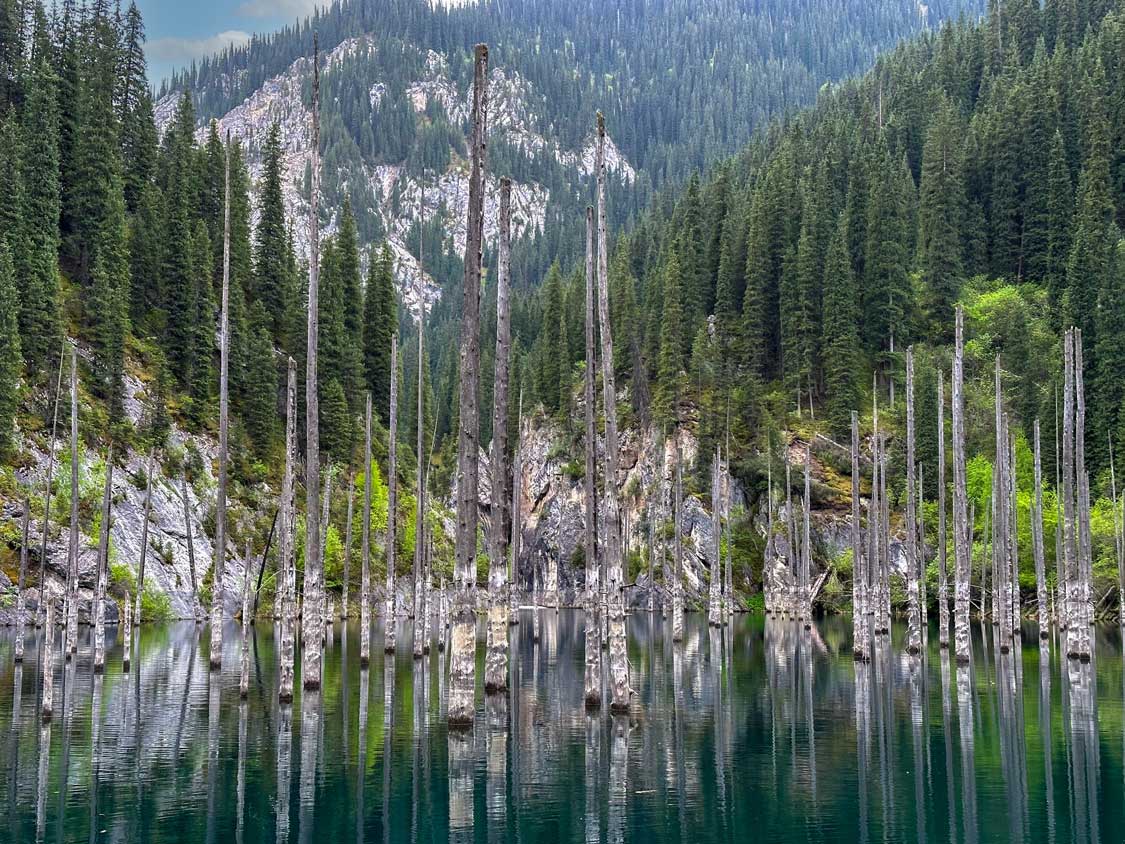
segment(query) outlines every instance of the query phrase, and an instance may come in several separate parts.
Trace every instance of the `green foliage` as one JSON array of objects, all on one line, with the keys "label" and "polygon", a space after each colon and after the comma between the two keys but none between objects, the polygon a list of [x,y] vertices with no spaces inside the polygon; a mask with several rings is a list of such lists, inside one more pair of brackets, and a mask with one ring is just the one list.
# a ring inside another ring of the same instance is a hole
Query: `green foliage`
[{"label": "green foliage", "polygon": [[6,454],[11,446],[11,438],[14,421],[19,402],[19,375],[22,361],[20,338],[18,327],[18,295],[16,290],[11,252],[5,239],[0,235],[0,454]]}]

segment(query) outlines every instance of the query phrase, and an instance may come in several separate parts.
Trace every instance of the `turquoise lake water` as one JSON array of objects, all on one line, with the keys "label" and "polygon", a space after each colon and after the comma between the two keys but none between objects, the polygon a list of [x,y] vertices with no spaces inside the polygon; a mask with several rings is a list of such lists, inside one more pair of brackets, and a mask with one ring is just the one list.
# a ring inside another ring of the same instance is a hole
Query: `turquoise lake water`
[{"label": "turquoise lake water", "polygon": [[444,717],[447,657],[435,647],[423,661],[411,659],[411,625],[401,623],[397,656],[383,658],[376,623],[371,668],[360,670],[358,626],[336,624],[325,659],[322,691],[297,694],[291,707],[277,705],[277,649],[271,625],[252,628],[250,698],[238,699],[240,627],[226,630],[222,672],[208,671],[208,629],[188,623],[142,628],[134,640],[132,670],[123,673],[120,637],[111,648],[105,675],[93,674],[89,632],[83,629],[76,661],[55,660],[55,718],[45,726],[38,715],[40,637],[29,638],[25,665],[12,666],[13,630],[0,630],[0,840],[7,842],[544,842],[943,841],[1125,841],[1125,677],[1120,629],[1098,630],[1093,663],[1071,662],[1026,626],[1021,647],[999,655],[991,627],[974,626],[973,663],[959,668],[937,647],[935,630],[922,657],[906,656],[900,628],[867,665],[853,663],[849,619],[831,617],[805,632],[795,623],[743,615],[721,631],[707,628],[704,615],[688,615],[684,642],[673,646],[667,622],[643,613],[629,617],[629,652],[636,698],[629,718],[583,707],[583,617],[580,611],[544,612],[538,643],[527,612],[511,633],[515,651],[510,695],[493,698],[483,695],[483,621],[479,631],[477,717],[472,731],[448,732]]}]

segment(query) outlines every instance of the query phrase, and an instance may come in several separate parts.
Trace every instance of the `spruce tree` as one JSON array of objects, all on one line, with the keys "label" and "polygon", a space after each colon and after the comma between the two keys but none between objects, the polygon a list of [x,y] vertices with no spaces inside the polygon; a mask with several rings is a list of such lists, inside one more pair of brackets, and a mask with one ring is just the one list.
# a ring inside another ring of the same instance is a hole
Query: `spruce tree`
[{"label": "spruce tree", "polygon": [[950,101],[942,96],[927,134],[923,155],[919,205],[918,262],[924,287],[925,305],[930,320],[929,331],[948,339],[952,331],[953,308],[959,295],[963,275],[961,226],[963,218],[964,194],[962,153],[962,126]]},{"label": "spruce tree", "polygon": [[1062,133],[1057,129],[1052,137],[1049,155],[1048,175],[1047,224],[1048,240],[1044,275],[1055,324],[1060,324],[1067,283],[1067,264],[1072,242],[1073,208],[1074,201],[1072,184]]},{"label": "spruce tree", "polygon": [[262,166],[258,202],[259,217],[254,240],[254,295],[264,305],[271,321],[271,330],[275,342],[288,352],[295,353],[303,342],[296,344],[291,310],[296,296],[295,276],[287,264],[288,242],[282,186],[282,169],[279,125],[275,122],[270,128],[262,150]]},{"label": "spruce tree", "polygon": [[274,349],[270,327],[269,316],[261,302],[254,301],[249,310],[245,370],[245,390],[242,399],[242,414],[247,433],[257,453],[261,455],[267,454],[279,429],[278,422],[278,372],[274,359]]},{"label": "spruce tree", "polygon": [[124,17],[122,37],[123,41],[119,71],[117,105],[126,206],[133,213],[139,204],[143,191],[154,171],[157,145],[157,136],[153,115],[153,104],[149,90],[144,50],[145,30],[141,14],[135,3],[131,1]]},{"label": "spruce tree", "polygon": [[390,355],[391,339],[397,326],[397,313],[393,275],[393,253],[385,243],[372,257],[369,267],[363,306],[363,352],[366,389],[371,393],[373,405],[380,420],[387,420],[389,415],[390,373]]},{"label": "spruce tree", "polygon": [[674,422],[677,416],[676,404],[684,389],[683,381],[685,361],[683,345],[684,317],[681,298],[682,278],[678,253],[673,248],[666,257],[663,272],[662,309],[657,364],[657,381],[654,407],[659,418],[665,422]]},{"label": "spruce tree", "polygon": [[110,206],[106,220],[96,242],[91,275],[91,287],[86,316],[88,330],[93,340],[93,368],[98,391],[108,404],[112,417],[117,417],[122,409],[125,341],[128,330],[128,309],[130,285],[124,200],[121,179],[115,176],[110,187]]},{"label": "spruce tree", "polygon": [[823,349],[826,410],[827,418],[835,436],[842,438],[850,428],[851,412],[859,406],[858,358],[859,348],[856,314],[856,287],[848,247],[848,220],[846,214],[841,214],[826,257],[823,284],[824,296]]},{"label": "spruce tree", "polygon": [[18,295],[15,283],[15,272],[10,250],[4,237],[0,234],[0,454],[6,455],[10,449],[15,415],[19,405],[19,383],[22,357],[18,321]]},{"label": "spruce tree", "polygon": [[1111,438],[1119,442],[1117,435],[1125,418],[1122,409],[1125,402],[1125,384],[1122,380],[1122,374],[1125,370],[1125,239],[1117,241],[1110,265],[1098,292],[1097,325],[1097,344],[1094,350],[1095,368],[1090,390],[1091,418],[1090,430],[1092,434],[1091,446],[1096,466],[1104,467],[1109,465],[1109,442]]}]

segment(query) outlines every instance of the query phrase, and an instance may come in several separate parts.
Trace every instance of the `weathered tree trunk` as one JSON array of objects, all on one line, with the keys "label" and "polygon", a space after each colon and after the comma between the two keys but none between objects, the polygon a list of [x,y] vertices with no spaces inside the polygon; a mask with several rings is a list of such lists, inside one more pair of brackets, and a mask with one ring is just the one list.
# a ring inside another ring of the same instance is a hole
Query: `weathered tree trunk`
[{"label": "weathered tree trunk", "polygon": [[491,492],[492,512],[489,576],[489,636],[485,678],[485,692],[497,693],[507,690],[508,658],[508,630],[509,610],[506,598],[507,538],[505,512],[507,499],[508,465],[508,399],[510,344],[510,311],[509,296],[510,264],[511,180],[506,177],[500,180],[499,239],[498,259],[493,432],[491,469],[492,488]]},{"label": "weathered tree trunk", "polygon": [[971,659],[969,617],[970,605],[969,584],[972,540],[970,524],[967,519],[968,500],[966,478],[965,432],[963,385],[963,310],[960,305],[956,307],[955,324],[955,349],[952,372],[952,431],[954,487],[953,508],[953,522],[955,569],[955,656],[958,663],[965,664]]},{"label": "weathered tree trunk", "polygon": [[[418,367],[417,390],[416,439],[417,465],[416,478],[416,509],[414,565],[416,569],[424,566],[425,548],[425,493],[428,462],[423,456],[424,447],[423,352],[425,317],[425,302],[421,292],[421,274],[419,274],[417,289],[417,298],[419,310],[418,325]],[[422,239],[420,231],[419,240],[419,265],[421,267]],[[430,638],[427,634],[427,643]]]},{"label": "weathered tree trunk", "polygon": [[[371,542],[370,531],[372,496],[371,473],[372,469],[371,450],[371,434],[372,402],[370,392],[366,396],[365,419],[363,515],[361,538],[361,582],[360,605],[360,667],[367,667],[370,662],[370,620],[370,558]],[[388,616],[385,623],[390,626],[394,624],[393,616]]]},{"label": "weathered tree trunk", "polygon": [[246,543],[245,564],[243,583],[242,608],[241,621],[242,633],[240,661],[240,699],[247,699],[249,687],[250,649],[251,590],[253,557],[251,550],[251,544],[248,539]]},{"label": "weathered tree trunk", "polygon": [[353,527],[354,476],[349,472],[348,484],[346,518],[344,561],[344,570],[342,590],[340,619],[344,620],[348,619],[349,611],[350,567]]},{"label": "weathered tree trunk", "polygon": [[1079,658],[1076,610],[1079,599],[1079,590],[1076,555],[1074,497],[1074,330],[1068,330],[1064,335],[1064,390],[1062,460],[1063,484],[1062,490],[1064,527],[1063,532],[1064,565],[1066,585],[1066,600],[1063,606],[1065,629],[1067,633],[1067,657]]},{"label": "weathered tree trunk", "polygon": [[[325,462],[326,467],[321,498],[321,512],[320,523],[322,527],[318,555],[322,573],[326,554],[327,538],[330,521],[331,490],[335,469],[330,454],[326,454]],[[328,634],[325,628],[331,626],[334,609],[322,581],[322,596],[320,606],[319,623],[317,628],[321,650],[326,643]]]},{"label": "weathered tree trunk", "polygon": [[278,582],[275,599],[281,606],[280,621],[280,659],[278,699],[280,703],[292,702],[294,678],[294,640],[296,632],[296,595],[294,562],[295,502],[294,468],[296,457],[297,434],[296,429],[296,369],[294,359],[289,357],[287,365],[285,460],[281,486],[280,515],[281,524],[278,551]]},{"label": "weathered tree trunk", "polygon": [[77,610],[79,523],[78,519],[79,491],[78,411],[76,346],[71,344],[71,478],[70,501],[70,528],[68,552],[68,578],[65,607],[65,658],[68,662],[77,649]]},{"label": "weathered tree trunk", "polygon": [[938,555],[939,648],[948,648],[950,628],[947,564],[946,481],[945,459],[944,398],[944,371],[939,368],[937,373],[938,381]]},{"label": "weathered tree trunk", "polygon": [[[386,571],[386,598],[384,632],[384,653],[394,653],[397,644],[395,629],[396,592],[395,588],[397,544],[397,430],[398,400],[397,377],[397,331],[391,339],[391,361],[389,409],[388,456],[388,496],[387,527],[385,539]],[[420,582],[420,573],[416,565],[413,573],[414,583],[411,614],[417,616]],[[415,656],[420,656],[420,648],[414,647]]]},{"label": "weathered tree trunk", "polygon": [[683,495],[682,472],[682,455],[678,424],[675,435],[675,468],[673,513],[674,523],[674,564],[675,570],[672,591],[673,596],[672,619],[672,642],[682,642],[684,634],[683,627],[683,552],[681,531],[682,527],[682,501]]},{"label": "weathered tree trunk", "polygon": [[1125,626],[1125,566],[1123,566],[1123,557],[1121,539],[1121,516],[1119,512],[1118,505],[1112,435],[1109,435],[1109,442],[1110,474],[1111,480],[1111,491],[1113,511],[1114,545],[1115,558],[1118,574],[1119,623]]},{"label": "weathered tree trunk", "polygon": [[599,707],[601,700],[601,659],[598,593],[600,588],[597,531],[597,510],[596,491],[597,469],[596,456],[597,446],[595,422],[596,408],[595,390],[597,374],[595,335],[596,327],[595,290],[595,234],[594,211],[590,205],[586,208],[586,272],[585,325],[586,363],[584,382],[585,420],[585,465],[584,488],[585,518],[584,548],[585,552],[585,663],[584,682],[586,707]]},{"label": "weathered tree trunk", "polygon": [[48,721],[53,717],[54,659],[56,632],[55,617],[55,605],[53,600],[45,600],[44,638],[43,649],[40,659],[40,673],[42,685],[41,696],[41,716],[44,721]]},{"label": "weathered tree trunk", "polygon": [[319,231],[318,204],[320,184],[319,62],[318,41],[314,31],[313,79],[311,115],[312,122],[309,230],[309,259],[307,305],[306,406],[306,516],[305,569],[303,587],[302,638],[302,679],[305,690],[319,689],[321,682],[321,643],[324,633],[322,620],[323,588],[323,561],[319,552],[321,544],[320,501],[319,412],[318,378],[319,290]]},{"label": "weathered tree trunk", "polygon": [[720,587],[721,577],[720,544],[720,535],[721,525],[719,511],[719,482],[719,453],[716,452],[712,469],[712,551],[715,558],[710,572],[708,618],[709,626],[721,626],[722,620],[722,613]]},{"label": "weathered tree trunk", "polygon": [[230,251],[230,134],[228,129],[226,140],[225,161],[223,272],[220,316],[219,461],[217,487],[215,550],[213,556],[213,576],[212,585],[210,655],[209,662],[211,670],[220,670],[222,661],[224,584],[227,535],[227,491],[229,416],[228,376],[230,335],[229,324]]},{"label": "weathered tree trunk", "polygon": [[[518,403],[516,441],[514,449],[512,471],[510,544],[510,559],[509,596],[510,600],[509,617],[509,624],[514,625],[519,624],[518,582],[519,561],[522,535],[521,530],[522,457],[522,412],[523,394],[521,389]],[[441,612],[445,613],[445,587],[443,579],[441,591]],[[444,642],[444,622],[441,631],[440,641]]]},{"label": "weathered tree trunk", "polygon": [[1050,621],[1048,609],[1049,606],[1045,568],[1045,554],[1043,528],[1043,509],[1040,432],[1039,419],[1034,421],[1034,480],[1035,492],[1032,504],[1032,536],[1034,564],[1035,568],[1039,626],[1041,639],[1048,639]]},{"label": "weathered tree trunk", "polygon": [[112,514],[112,484],[114,447],[111,439],[108,449],[105,464],[105,478],[103,494],[97,563],[97,576],[93,610],[94,624],[94,658],[93,669],[95,673],[103,673],[105,666],[105,613],[104,606],[108,581],[109,557],[109,542]]},{"label": "weathered tree trunk", "polygon": [[791,492],[792,487],[791,468],[788,457],[788,441],[786,441],[783,457],[785,468],[786,518],[788,580],[785,587],[784,610],[786,617],[794,616],[797,611],[795,603],[795,591],[799,576],[799,541],[796,531],[794,508]]},{"label": "weathered tree trunk", "polygon": [[29,548],[30,499],[25,497],[22,520],[21,535],[20,558],[16,594],[16,627],[14,647],[14,663],[22,664],[24,659],[25,613],[24,591],[27,568]]},{"label": "weathered tree trunk", "polygon": [[919,586],[919,560],[917,534],[917,518],[915,472],[914,366],[913,347],[908,347],[906,354],[906,411],[907,415],[906,452],[906,540],[908,607],[908,629],[906,651],[911,654],[918,654],[922,648],[921,610]]},{"label": "weathered tree trunk", "polygon": [[883,433],[881,438],[880,449],[880,456],[882,463],[880,474],[880,495],[881,515],[880,519],[881,539],[880,546],[882,557],[880,565],[882,574],[881,629],[886,636],[891,634],[890,558],[890,500],[887,489],[889,457],[887,446],[887,434]]},{"label": "weathered tree trunk", "polygon": [[141,544],[136,589],[134,613],[137,624],[141,624],[142,616],[141,612],[147,553],[149,525],[152,499],[152,477],[155,446],[151,444],[146,463],[146,488],[141,537]]},{"label": "weathered tree trunk", "polygon": [[41,542],[40,569],[38,583],[39,600],[34,625],[39,628],[44,623],[45,601],[45,574],[47,562],[51,499],[53,488],[57,436],[58,411],[61,395],[61,386],[66,347],[64,343],[60,353],[52,420],[50,447],[44,491],[44,513]]},{"label": "weathered tree trunk", "polygon": [[481,43],[475,49],[474,84],[472,97],[469,196],[463,281],[463,299],[460,366],[457,498],[457,520],[455,546],[455,593],[452,611],[452,644],[448,720],[451,726],[466,726],[472,723],[474,715],[475,659],[476,642],[474,597],[478,510],[479,403],[480,357],[480,293],[483,227],[487,108],[487,77],[488,47]]},{"label": "weathered tree trunk", "polygon": [[803,527],[800,578],[800,605],[798,611],[798,618],[804,621],[805,629],[811,629],[811,622],[812,614],[810,584],[811,564],[811,527],[810,523],[811,505],[811,485],[810,481],[811,465],[811,447],[806,443],[804,478]]},{"label": "weathered tree trunk", "polygon": [[764,548],[763,559],[763,586],[765,613],[768,618],[776,612],[776,591],[773,584],[772,575],[774,560],[774,541],[772,463],[773,456],[772,449],[768,449],[767,454],[767,529]]},{"label": "weathered tree trunk", "polygon": [[123,626],[122,630],[123,652],[122,663],[123,671],[128,672],[130,668],[132,644],[132,625],[133,621],[132,606],[127,592],[122,603]]},{"label": "weathered tree trunk", "polygon": [[1089,662],[1092,653],[1090,627],[1093,622],[1092,583],[1092,545],[1090,525],[1090,501],[1089,480],[1085,460],[1085,444],[1084,350],[1081,328],[1074,330],[1074,362],[1075,408],[1076,417],[1074,427],[1075,444],[1074,448],[1075,470],[1078,497],[1077,552],[1079,574],[1077,646],[1079,659],[1083,662]]},{"label": "weathered tree trunk", "polygon": [[730,439],[730,402],[728,393],[725,444],[726,463],[722,465],[722,480],[720,491],[723,504],[722,514],[725,521],[726,537],[727,541],[726,550],[725,589],[725,604],[724,625],[734,616],[733,565],[733,544],[731,532],[731,477],[729,465],[731,460]]},{"label": "weathered tree trunk", "polygon": [[185,536],[188,554],[190,584],[191,588],[191,599],[193,619],[200,621],[197,602],[198,598],[198,585],[194,549],[194,541],[192,533],[187,479],[186,466],[181,469],[181,482],[180,487],[184,518]]},{"label": "weathered tree trunk", "polygon": [[[851,502],[852,514],[851,537],[853,557],[853,656],[855,660],[865,662],[869,660],[869,621],[866,611],[866,563],[862,541],[860,500],[859,441],[859,429],[858,412],[851,411]],[[772,534],[772,506],[768,522]]]}]

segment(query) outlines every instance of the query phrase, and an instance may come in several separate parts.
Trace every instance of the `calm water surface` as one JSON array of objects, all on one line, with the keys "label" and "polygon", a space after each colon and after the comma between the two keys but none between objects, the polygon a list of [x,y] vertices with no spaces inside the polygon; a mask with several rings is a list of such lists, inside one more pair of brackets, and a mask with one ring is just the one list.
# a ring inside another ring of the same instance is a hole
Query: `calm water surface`
[{"label": "calm water surface", "polygon": [[483,696],[483,624],[478,659],[478,714],[472,731],[450,733],[444,719],[447,657],[435,648],[425,660],[412,661],[408,625],[399,631],[400,654],[383,659],[376,626],[371,668],[360,671],[358,627],[337,625],[325,661],[323,690],[277,705],[277,650],[272,627],[261,623],[252,634],[251,690],[245,703],[238,698],[240,631],[229,627],[221,673],[209,673],[206,629],[189,623],[143,628],[135,641],[132,672],[121,672],[122,642],[116,641],[104,676],[93,675],[88,630],[75,663],[56,662],[55,719],[44,726],[37,713],[39,637],[29,644],[23,669],[12,664],[12,630],[0,630],[0,783],[0,840],[7,842],[312,842],[789,841],[1122,841],[1125,835],[1123,646],[1118,628],[1099,631],[1091,665],[1069,662],[1026,627],[1022,648],[998,655],[991,628],[974,627],[974,663],[959,668],[938,650],[934,630],[923,658],[903,654],[900,629],[867,666],[852,662],[849,621],[831,618],[806,632],[793,623],[744,616],[722,631],[709,630],[702,615],[687,617],[685,641],[673,648],[667,623],[641,613],[628,621],[635,707],[628,719],[583,708],[583,622],[581,612],[544,613],[541,640],[533,643],[529,611],[512,634],[518,653],[508,697]]}]

